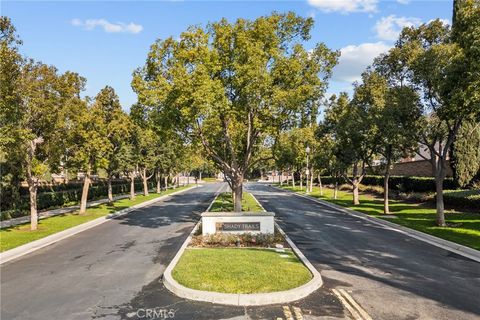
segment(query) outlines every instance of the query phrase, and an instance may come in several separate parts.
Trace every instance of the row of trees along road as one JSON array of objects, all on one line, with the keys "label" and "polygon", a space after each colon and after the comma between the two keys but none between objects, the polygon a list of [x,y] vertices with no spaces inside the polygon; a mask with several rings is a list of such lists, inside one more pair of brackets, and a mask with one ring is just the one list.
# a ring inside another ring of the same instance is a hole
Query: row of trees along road
[{"label": "row of trees along road", "polygon": [[324,103],[326,107],[324,117],[317,126],[313,120],[309,125],[280,131],[274,145],[275,166],[280,172],[287,171],[293,176],[292,185],[295,185],[295,172],[300,178],[300,188],[306,166],[306,146],[310,148],[310,192],[314,175],[317,174],[321,193],[322,187],[320,174],[329,174],[336,179],[334,197],[336,197],[339,178],[351,185],[354,205],[359,203],[359,186],[374,158],[383,160],[384,188],[384,213],[389,214],[389,180],[392,164],[402,158],[417,153],[431,163],[436,183],[437,225],[445,226],[443,198],[443,183],[450,158],[460,185],[465,186],[480,169],[480,45],[480,2],[472,0],[455,1],[454,7],[453,26],[448,26],[437,20],[415,27],[405,28],[392,49],[375,59],[374,63],[362,74],[361,81],[354,84],[354,92],[351,100],[346,93],[332,96]]},{"label": "row of trees along road", "polygon": [[49,172],[59,172],[62,168],[67,178],[70,173],[80,172],[84,173],[83,188],[80,204],[80,213],[85,214],[89,189],[93,175],[102,170],[106,173],[108,184],[108,199],[113,202],[112,179],[127,175],[131,182],[131,198],[135,197],[134,180],[139,175],[143,182],[144,195],[148,195],[147,181],[155,174],[157,179],[157,192],[160,192],[160,181],[174,175],[179,172],[188,172],[206,165],[199,160],[191,161],[193,149],[185,146],[176,132],[157,127],[155,131],[147,124],[138,106],[133,106],[130,115],[123,111],[114,89],[108,86],[101,90],[94,99],[80,97],[86,83],[86,79],[73,72],[59,73],[56,68],[24,57],[18,52],[21,43],[11,22],[7,17],[1,17],[0,22],[1,57],[0,70],[0,167],[1,171],[0,180],[2,192],[8,188],[10,193],[17,194],[22,181],[27,181],[30,197],[31,230],[37,229],[37,188]]},{"label": "row of trees along road", "polygon": [[403,30],[393,48],[375,59],[374,64],[363,73],[361,82],[355,84],[352,100],[345,92],[328,100],[325,116],[316,132],[321,145],[319,166],[325,168],[334,176],[342,176],[352,187],[354,204],[359,204],[358,187],[374,157],[384,159],[384,212],[389,214],[388,197],[388,183],[392,163],[416,152],[431,163],[436,183],[437,225],[445,226],[443,194],[443,182],[446,177],[449,155],[454,159],[459,182],[464,185],[479,171],[480,163],[479,159],[480,71],[480,2],[472,0],[455,1],[452,27],[436,20],[417,27],[408,27]]},{"label": "row of trees along road", "polygon": [[273,158],[271,150],[279,132],[297,126],[305,126],[315,118],[331,72],[339,54],[330,50],[323,44],[318,44],[309,52],[301,44],[309,39],[313,20],[300,17],[293,13],[279,14],[275,13],[252,21],[241,19],[231,23],[224,19],[204,27],[195,26],[182,33],[179,39],[170,38],[157,41],[152,45],[145,64],[134,73],[132,85],[153,126],[166,122],[172,125],[174,130],[180,133],[185,143],[203,145],[206,154],[224,174],[231,187],[235,211],[241,211],[242,187],[245,173],[261,161]]}]

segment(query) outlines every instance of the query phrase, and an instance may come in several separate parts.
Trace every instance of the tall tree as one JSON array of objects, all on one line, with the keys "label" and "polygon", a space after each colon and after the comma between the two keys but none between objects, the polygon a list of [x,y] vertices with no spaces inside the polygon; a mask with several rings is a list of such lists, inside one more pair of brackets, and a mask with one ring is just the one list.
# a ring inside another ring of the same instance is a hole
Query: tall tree
[{"label": "tall tree", "polygon": [[156,109],[175,124],[187,140],[199,140],[212,160],[221,168],[232,186],[235,212],[241,210],[242,190],[244,175],[260,158],[253,160],[264,142],[281,128],[287,128],[298,115],[312,115],[318,107],[318,102],[326,87],[326,82],[337,59],[338,54],[330,51],[321,43],[308,52],[300,43],[309,39],[313,20],[299,17],[293,13],[275,14],[251,21],[240,19],[230,24],[226,19],[210,24],[207,28],[193,27],[182,33],[179,40],[171,38],[160,40],[153,44],[144,67],[136,70],[132,83],[141,103]]},{"label": "tall tree", "polygon": [[0,211],[4,208],[15,208],[20,199],[19,186],[23,176],[20,163],[22,159],[17,147],[20,141],[21,99],[21,76],[24,60],[19,52],[19,48],[22,43],[16,34],[16,30],[9,18],[2,16],[0,18]]},{"label": "tall tree", "polygon": [[480,122],[467,121],[463,123],[456,137],[453,147],[450,160],[454,171],[454,176],[460,186],[464,187],[468,185],[480,170]]},{"label": "tall tree", "polygon": [[91,106],[85,104],[75,119],[75,128],[72,133],[71,138],[71,143],[73,147],[71,160],[75,165],[84,175],[84,180],[82,194],[80,204],[80,214],[84,214],[86,210],[89,190],[93,174],[99,169],[106,169],[108,166],[108,156],[112,148],[107,136],[107,125],[102,115],[102,109],[95,105]]},{"label": "tall tree", "polygon": [[95,109],[95,113],[99,115],[106,128],[106,137],[109,144],[108,153],[106,156],[108,163],[105,169],[107,174],[108,194],[108,199],[111,204],[113,201],[112,184],[112,180],[114,176],[119,174],[121,170],[120,165],[123,155],[120,151],[125,143],[128,143],[128,137],[131,133],[132,127],[130,120],[127,114],[123,112],[117,95],[112,87],[106,86],[96,95],[93,107]]},{"label": "tall tree", "polygon": [[416,92],[407,87],[389,87],[387,80],[376,72],[371,70],[368,70],[362,74],[362,82],[355,89],[354,100],[358,104],[366,111],[366,115],[370,120],[370,122],[373,127],[372,133],[373,137],[372,141],[375,152],[383,157],[384,163],[384,213],[389,214],[389,179],[392,164],[407,155],[413,154],[418,146],[416,140],[419,129],[419,119],[421,115],[419,105],[419,98]]},{"label": "tall tree", "polygon": [[[61,156],[60,143],[64,138],[56,129],[62,126],[65,121],[63,110],[68,107],[66,102],[78,104],[82,104],[79,95],[84,86],[84,79],[75,74],[59,75],[54,67],[31,61],[24,66],[22,73],[22,102],[20,107],[22,113],[20,122],[22,162],[25,170],[30,196],[31,227],[34,231],[37,226],[37,214],[36,199],[38,183],[50,168],[55,171],[59,168]],[[66,81],[73,75],[77,80],[73,82]]]},{"label": "tall tree", "polygon": [[[343,165],[339,166],[344,169],[340,173],[347,182],[352,186],[353,200],[353,204],[359,204],[359,186],[361,182],[366,174],[366,168],[369,164],[375,151],[374,146],[374,127],[365,107],[355,96],[351,102],[346,93],[341,93],[338,98],[334,95],[330,99],[325,114],[325,118],[321,124],[323,134],[329,134],[335,141],[334,155],[337,161]],[[350,167],[349,171],[345,170]]]}]

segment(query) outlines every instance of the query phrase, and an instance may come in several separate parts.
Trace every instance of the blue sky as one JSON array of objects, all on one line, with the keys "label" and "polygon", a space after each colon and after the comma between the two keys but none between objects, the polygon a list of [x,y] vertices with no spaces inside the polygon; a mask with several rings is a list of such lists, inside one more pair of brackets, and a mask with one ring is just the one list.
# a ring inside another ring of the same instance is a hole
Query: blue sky
[{"label": "blue sky", "polygon": [[280,12],[293,11],[300,15],[314,17],[315,21],[311,40],[305,47],[313,47],[316,42],[323,42],[332,49],[341,50],[342,56],[331,81],[328,94],[351,90],[351,82],[357,79],[364,68],[380,53],[389,49],[402,26],[419,24],[437,18],[451,21],[452,2],[443,0],[434,1],[398,0],[383,1],[377,0],[319,0],[297,1],[110,1],[57,1],[53,2],[37,1],[4,1],[0,3],[1,14],[11,18],[24,44],[21,50],[25,55],[48,64],[53,64],[61,71],[72,70],[87,78],[86,95],[93,96],[106,85],[110,85],[117,91],[124,109],[128,110],[137,99],[130,86],[132,71],[143,64],[150,46],[157,38],[176,37],[190,25],[205,25],[210,21],[216,21],[223,17],[233,21],[239,17],[252,19],[276,11]]}]

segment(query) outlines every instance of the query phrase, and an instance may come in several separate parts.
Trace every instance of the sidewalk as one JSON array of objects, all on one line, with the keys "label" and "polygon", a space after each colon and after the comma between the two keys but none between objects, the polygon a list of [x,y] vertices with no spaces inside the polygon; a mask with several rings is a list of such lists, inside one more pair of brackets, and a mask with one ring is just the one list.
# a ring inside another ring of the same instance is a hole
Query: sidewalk
[{"label": "sidewalk", "polygon": [[[78,205],[73,205],[75,206],[61,207],[61,208],[44,211],[38,213],[39,217],[39,220],[58,215],[60,215],[74,211],[79,209],[81,207]],[[13,226],[30,222],[30,215],[20,217],[2,221],[0,223],[0,229],[7,228]],[[89,202],[87,202],[87,208],[97,206],[101,204],[108,203],[108,198],[104,198],[106,199],[101,199]],[[131,195],[125,194],[113,197],[114,201],[127,198]],[[143,190],[135,193],[139,195],[143,194]],[[171,189],[173,187],[167,187],[167,189]],[[152,192],[152,190],[149,191]]]}]

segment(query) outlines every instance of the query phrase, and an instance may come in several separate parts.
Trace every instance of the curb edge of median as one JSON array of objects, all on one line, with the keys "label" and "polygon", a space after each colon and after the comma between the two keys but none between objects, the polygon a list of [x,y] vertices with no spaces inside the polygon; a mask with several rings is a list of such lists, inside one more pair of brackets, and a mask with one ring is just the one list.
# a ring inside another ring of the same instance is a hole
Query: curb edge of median
[{"label": "curb edge of median", "polygon": [[[205,291],[188,288],[178,283],[172,276],[172,272],[177,263],[190,242],[193,236],[200,226],[201,222],[199,220],[176,254],[165,270],[163,276],[163,283],[167,289],[179,297],[194,300],[227,305],[242,306],[256,306],[286,303],[299,300],[306,297],[318,289],[324,284],[320,274],[275,221],[275,225],[291,247],[295,254],[312,274],[312,279],[308,282],[299,287],[283,291],[253,294],[240,294],[224,293]],[[252,195],[259,204],[257,199]],[[261,204],[259,205],[265,210]]]},{"label": "curb edge of median", "polygon": [[302,197],[342,212],[342,213],[356,217],[387,228],[393,231],[401,233],[416,239],[430,244],[437,247],[454,253],[470,259],[477,262],[480,262],[480,251],[462,245],[454,242],[450,241],[413,229],[388,221],[365,214],[346,207],[341,206],[327,201],[315,198],[311,196],[301,194],[291,191],[279,188],[280,187],[269,185],[273,188],[283,192],[293,194],[297,196]]},{"label": "curb edge of median", "polygon": [[165,195],[149,200],[128,208],[119,211],[84,223],[64,230],[25,244],[0,253],[0,265],[23,256],[60,241],[109,221],[114,218],[120,217],[140,208],[147,206],[171,196],[182,193],[197,187],[196,185],[188,188]]}]

